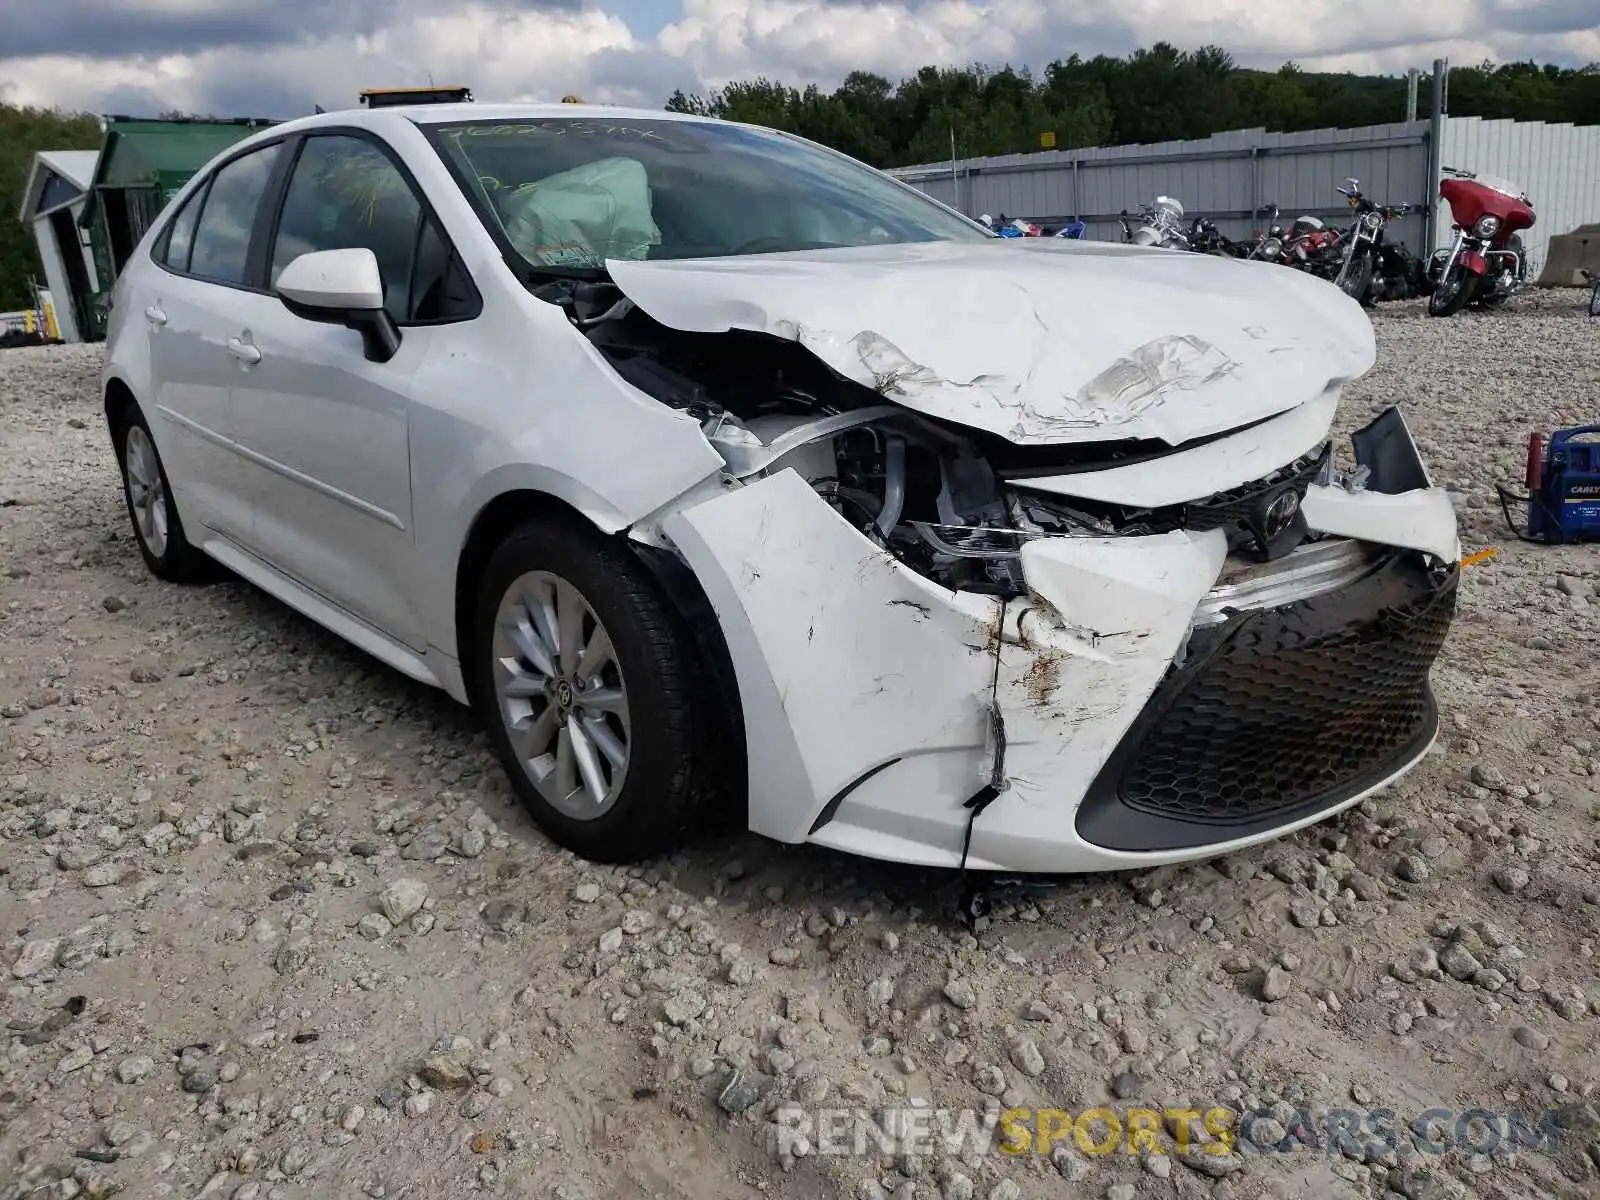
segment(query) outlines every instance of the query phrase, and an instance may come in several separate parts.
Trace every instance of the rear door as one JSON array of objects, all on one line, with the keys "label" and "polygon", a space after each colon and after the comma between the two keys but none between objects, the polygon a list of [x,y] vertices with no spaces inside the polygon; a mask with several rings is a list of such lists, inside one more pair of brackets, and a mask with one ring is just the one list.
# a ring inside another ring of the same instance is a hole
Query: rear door
[{"label": "rear door", "polygon": [[387,309],[402,332],[399,352],[385,364],[368,361],[358,332],[296,317],[271,294],[252,294],[230,312],[229,336],[249,345],[256,361],[233,382],[237,434],[257,506],[251,548],[273,566],[391,637],[419,651],[426,646],[412,581],[414,557],[409,435],[413,386],[431,375],[426,366],[446,352],[452,325],[478,314],[478,296],[417,187],[387,147],[364,130],[308,134],[301,142],[276,214],[266,260],[269,283],[297,256],[314,251],[356,247],[371,249],[380,265]]},{"label": "rear door", "polygon": [[246,541],[251,530],[253,499],[240,478],[230,391],[242,364],[228,347],[233,323],[228,310],[244,293],[250,242],[282,144],[273,143],[228,160],[191,194],[152,249],[158,271],[141,273],[144,293],[131,298],[148,328],[155,393],[152,423],[185,519],[216,530],[237,541]]}]

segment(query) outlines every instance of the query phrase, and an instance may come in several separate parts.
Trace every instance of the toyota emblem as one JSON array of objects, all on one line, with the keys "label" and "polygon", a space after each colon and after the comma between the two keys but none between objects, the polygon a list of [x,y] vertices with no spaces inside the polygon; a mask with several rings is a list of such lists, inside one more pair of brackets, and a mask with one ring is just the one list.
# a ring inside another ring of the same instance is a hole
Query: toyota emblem
[{"label": "toyota emblem", "polygon": [[1291,489],[1283,492],[1271,501],[1267,507],[1263,519],[1263,531],[1268,541],[1274,540],[1287,530],[1293,521],[1299,510],[1299,498],[1297,492]]}]

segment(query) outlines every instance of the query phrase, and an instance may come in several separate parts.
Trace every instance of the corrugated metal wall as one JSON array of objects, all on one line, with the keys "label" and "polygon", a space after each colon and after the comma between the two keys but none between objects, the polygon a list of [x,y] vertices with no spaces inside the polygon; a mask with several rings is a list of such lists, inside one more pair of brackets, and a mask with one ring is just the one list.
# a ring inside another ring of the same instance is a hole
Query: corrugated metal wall
[{"label": "corrugated metal wall", "polygon": [[[1076,149],[963,160],[949,163],[900,168],[889,172],[973,217],[985,213],[1058,224],[1079,216],[1088,222],[1090,239],[1119,240],[1118,214],[1165,194],[1181,200],[1190,216],[1211,216],[1229,237],[1247,237],[1257,223],[1251,215],[1263,204],[1278,203],[1285,218],[1308,214],[1342,221],[1348,211],[1335,188],[1354,175],[1365,193],[1382,203],[1437,204],[1437,182],[1429,179],[1427,121],[1282,134],[1253,129],[1218,134],[1206,139],[1108,148]],[[1443,125],[1441,164],[1508,178],[1526,188],[1539,218],[1525,239],[1536,277],[1549,237],[1600,219],[1600,128],[1450,116]],[[1396,221],[1390,232],[1418,252],[1424,251],[1425,226],[1420,214]],[[1440,203],[1434,245],[1449,244],[1449,209]]]},{"label": "corrugated metal wall", "polygon": [[[1119,240],[1118,213],[1165,194],[1181,200],[1190,216],[1211,216],[1228,237],[1247,237],[1256,223],[1252,215],[1262,204],[1278,203],[1285,218],[1308,214],[1341,220],[1348,210],[1335,188],[1354,175],[1365,192],[1380,202],[1426,205],[1435,193],[1427,185],[1427,121],[1284,134],[1255,129],[1221,133],[1206,139],[1108,148],[1079,149],[956,161],[953,180],[950,163],[896,169],[890,173],[972,216],[1004,214],[1050,224],[1083,217],[1093,240]],[[1419,215],[1396,222],[1391,233],[1420,250],[1424,225]]]},{"label": "corrugated metal wall", "polygon": [[[1536,278],[1543,263],[1548,239],[1582,224],[1600,222],[1600,127],[1449,117],[1441,141],[1441,164],[1505,178],[1522,186],[1532,202],[1537,218],[1536,226],[1522,236],[1531,260],[1531,274]],[[1440,204],[1440,241],[1446,240],[1450,227],[1449,207]]]}]

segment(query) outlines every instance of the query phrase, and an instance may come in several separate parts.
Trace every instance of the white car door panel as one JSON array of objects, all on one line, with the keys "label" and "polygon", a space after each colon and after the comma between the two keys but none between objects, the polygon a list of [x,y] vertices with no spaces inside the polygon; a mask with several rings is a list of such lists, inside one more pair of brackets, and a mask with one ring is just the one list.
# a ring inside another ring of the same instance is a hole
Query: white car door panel
[{"label": "white car door panel", "polygon": [[251,238],[282,144],[274,143],[244,153],[221,164],[202,186],[193,191],[151,251],[158,266],[147,272],[148,285],[130,297],[146,323],[156,389],[149,418],[168,457],[168,473],[185,517],[237,541],[249,541],[253,523],[253,497],[240,478],[232,388],[239,363],[228,347],[240,306],[256,294],[245,289]]},{"label": "white car door panel", "polygon": [[296,257],[320,250],[368,248],[379,262],[387,312],[403,329],[398,352],[389,362],[371,362],[364,354],[362,337],[335,319],[325,322],[294,314],[274,295],[254,293],[235,312],[238,320],[228,334],[237,369],[232,395],[243,469],[256,500],[251,548],[265,561],[395,640],[419,651],[426,645],[416,587],[409,435],[412,397],[442,336],[448,337],[452,313],[444,299],[450,280],[451,250],[411,182],[377,141],[346,130],[305,138],[289,174],[268,256],[269,285]]},{"label": "white car door panel", "polygon": [[428,330],[409,331],[395,359],[375,364],[364,357],[359,333],[294,317],[276,298],[253,294],[236,311],[240,319],[230,335],[237,343],[232,393],[242,474],[256,500],[251,549],[273,566],[404,644],[421,649],[421,626],[410,581],[413,553],[407,387],[428,353]]},{"label": "white car door panel", "polygon": [[146,414],[160,445],[180,508],[187,521],[212,528],[234,538],[247,538],[251,525],[251,498],[239,485],[230,394],[233,361],[224,350],[226,319],[220,311],[230,290],[200,281],[163,273],[153,273],[157,290],[143,298],[141,318],[147,322],[155,391],[154,412]]}]

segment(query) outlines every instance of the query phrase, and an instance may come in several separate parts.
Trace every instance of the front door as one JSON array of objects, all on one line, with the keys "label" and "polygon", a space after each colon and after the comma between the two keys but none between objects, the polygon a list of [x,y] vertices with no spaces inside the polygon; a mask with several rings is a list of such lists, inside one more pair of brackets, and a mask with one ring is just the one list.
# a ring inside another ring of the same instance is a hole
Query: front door
[{"label": "front door", "polygon": [[422,276],[443,243],[429,212],[384,149],[365,137],[338,133],[306,137],[289,179],[270,255],[269,286],[292,259],[311,251],[355,247],[373,250],[382,271],[387,309],[404,331],[398,354],[385,364],[366,360],[358,332],[296,318],[273,295],[255,294],[238,311],[232,335],[250,347],[255,360],[233,384],[238,439],[256,499],[252,548],[269,563],[381,631],[418,652],[426,647],[412,583],[414,556],[409,438],[411,389],[449,332],[417,322]]}]

